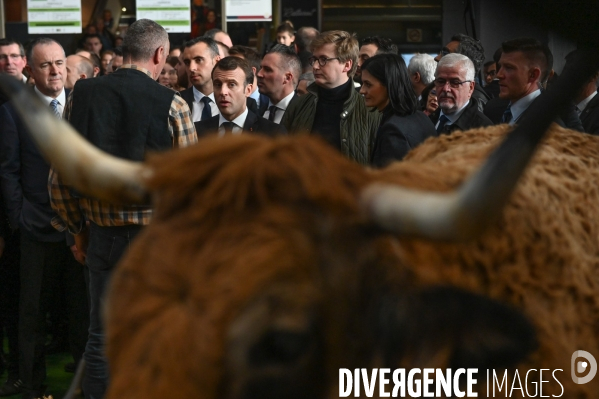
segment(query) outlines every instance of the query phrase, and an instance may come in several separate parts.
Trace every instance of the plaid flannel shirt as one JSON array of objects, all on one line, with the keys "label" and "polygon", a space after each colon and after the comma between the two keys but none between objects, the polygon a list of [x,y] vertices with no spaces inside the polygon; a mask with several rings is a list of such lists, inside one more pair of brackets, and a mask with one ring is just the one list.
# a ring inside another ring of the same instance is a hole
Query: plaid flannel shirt
[{"label": "plaid flannel shirt", "polygon": [[[81,233],[87,219],[101,226],[121,226],[134,224],[147,225],[150,221],[152,214],[151,208],[147,206],[117,206],[92,198],[73,197],[70,187],[62,183],[54,168],[51,168],[48,181],[51,206],[59,216],[52,221],[53,226],[60,231],[67,229],[73,234]],[[197,137],[190,109],[187,104],[179,95],[175,93],[170,108],[168,124],[174,148],[184,147],[197,142]],[[67,101],[63,115],[69,121],[72,109],[72,92]],[[126,64],[120,68],[131,68],[144,72],[152,79],[150,71],[135,65]]]}]

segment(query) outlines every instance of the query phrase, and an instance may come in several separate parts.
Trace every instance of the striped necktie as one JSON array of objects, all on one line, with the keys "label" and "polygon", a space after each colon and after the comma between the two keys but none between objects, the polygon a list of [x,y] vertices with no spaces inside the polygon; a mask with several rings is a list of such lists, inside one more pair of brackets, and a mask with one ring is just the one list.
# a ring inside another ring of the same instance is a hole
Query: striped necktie
[{"label": "striped necktie", "polygon": [[59,110],[58,109],[58,104],[59,104],[58,100],[54,99],[49,103],[50,108],[54,114],[58,119],[61,119],[61,114]]}]

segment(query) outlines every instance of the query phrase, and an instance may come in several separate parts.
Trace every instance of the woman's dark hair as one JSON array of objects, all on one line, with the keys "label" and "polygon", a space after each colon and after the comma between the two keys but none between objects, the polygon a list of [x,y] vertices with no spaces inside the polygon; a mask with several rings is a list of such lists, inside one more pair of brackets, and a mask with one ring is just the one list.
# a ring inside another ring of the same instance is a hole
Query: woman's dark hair
[{"label": "woman's dark hair", "polygon": [[419,109],[417,98],[410,80],[406,65],[402,57],[396,54],[379,54],[366,60],[361,67],[362,71],[367,71],[375,78],[381,82],[387,89],[390,104],[396,114],[403,116],[411,115]]},{"label": "woman's dark hair", "polygon": [[433,90],[434,86],[435,86],[433,81],[430,84],[426,86],[423,90],[421,94],[420,109],[421,111],[426,110],[427,103],[429,94]]}]

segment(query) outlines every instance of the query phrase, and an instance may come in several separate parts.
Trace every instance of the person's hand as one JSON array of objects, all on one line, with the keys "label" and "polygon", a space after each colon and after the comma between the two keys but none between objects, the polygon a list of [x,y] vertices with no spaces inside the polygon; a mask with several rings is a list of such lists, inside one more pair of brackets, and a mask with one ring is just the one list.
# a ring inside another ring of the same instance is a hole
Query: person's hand
[{"label": "person's hand", "polygon": [[85,259],[87,254],[87,250],[89,241],[89,230],[87,226],[78,234],[74,235],[75,245],[70,247],[76,260],[80,263],[85,265]]},{"label": "person's hand", "polygon": [[85,265],[85,255],[77,249],[77,245],[73,245],[69,247],[74,257],[77,262],[83,265]]}]

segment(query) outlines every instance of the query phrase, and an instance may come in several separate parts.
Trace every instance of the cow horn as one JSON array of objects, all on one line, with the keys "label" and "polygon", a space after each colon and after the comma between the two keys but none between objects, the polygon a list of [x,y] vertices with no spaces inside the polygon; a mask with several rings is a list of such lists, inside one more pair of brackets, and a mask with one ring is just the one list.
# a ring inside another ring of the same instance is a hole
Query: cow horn
[{"label": "cow horn", "polygon": [[8,75],[0,74],[0,87],[12,99],[12,103],[36,142],[42,154],[52,165],[64,183],[72,186],[85,195],[117,204],[138,203],[148,203],[148,196],[143,181],[152,173],[143,164],[121,159],[108,155],[89,143],[67,123],[56,118],[37,96],[30,91],[24,85]]},{"label": "cow horn", "polygon": [[394,233],[408,236],[447,241],[466,240],[477,237],[486,227],[499,217],[518,181],[555,116],[568,105],[582,86],[586,82],[599,70],[599,50],[595,48],[580,51],[571,67],[564,71],[561,77],[531,105],[526,119],[514,129],[490,156],[481,168],[456,191],[450,194],[422,192],[394,186],[377,184],[367,187],[362,194],[361,198],[364,208],[374,222],[383,228]]}]

